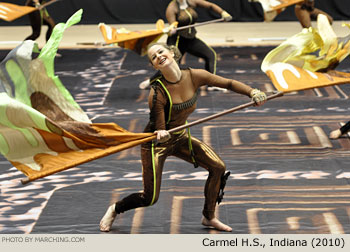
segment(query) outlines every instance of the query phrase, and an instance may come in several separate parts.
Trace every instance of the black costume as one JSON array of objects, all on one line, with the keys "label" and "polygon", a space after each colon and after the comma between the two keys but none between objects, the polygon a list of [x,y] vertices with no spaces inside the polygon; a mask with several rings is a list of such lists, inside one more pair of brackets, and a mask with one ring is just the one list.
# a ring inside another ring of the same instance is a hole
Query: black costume
[{"label": "black costume", "polygon": [[[204,59],[205,63],[205,69],[210,72],[216,74],[216,61],[217,63],[216,53],[213,49],[200,39],[196,37],[197,30],[194,27],[178,31],[176,34],[167,37],[167,45],[175,45],[180,51],[183,56],[187,52],[193,55]],[[166,17],[169,24],[170,24],[176,21],[178,22],[178,27],[190,25],[195,23],[198,18],[198,14],[194,9],[195,7],[191,0],[186,0],[188,6],[186,9],[182,10],[176,0],[173,0],[168,6],[166,12]],[[222,9],[216,5],[215,10],[220,13]]]},{"label": "black costume", "polygon": [[[44,24],[48,26],[48,29],[46,33],[46,41],[48,41],[52,33],[55,23],[53,19],[49,14],[45,8],[42,9],[37,11],[32,12],[28,14],[30,22],[32,29],[32,34],[28,36],[25,40],[35,40],[40,36],[41,32],[42,25]],[[25,4],[27,6],[35,7],[36,5],[34,1],[32,0],[27,0]],[[40,4],[43,4],[48,1],[44,0],[39,0]]]}]

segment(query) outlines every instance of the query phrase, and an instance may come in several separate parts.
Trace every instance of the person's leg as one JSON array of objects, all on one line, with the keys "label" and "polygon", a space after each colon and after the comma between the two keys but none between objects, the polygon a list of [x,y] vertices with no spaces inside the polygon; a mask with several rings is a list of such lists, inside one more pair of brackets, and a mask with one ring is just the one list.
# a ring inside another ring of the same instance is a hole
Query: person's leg
[{"label": "person's leg", "polygon": [[[195,38],[188,41],[187,52],[191,54],[200,58],[204,59],[205,63],[205,69],[210,72],[214,74],[216,74],[217,55],[216,54],[215,50],[209,46],[199,38]],[[223,88],[213,87],[210,86],[206,89],[209,91],[219,91],[228,92],[228,90]],[[203,91],[204,87],[202,87]]]},{"label": "person's leg", "polygon": [[[205,200],[203,211],[202,225],[209,226],[216,228],[218,230],[231,232],[232,228],[218,220],[215,215],[215,208],[219,193],[222,178],[225,173],[226,168],[224,163],[222,160],[215,152],[212,148],[199,140],[197,138],[191,137],[192,146],[195,160],[198,165],[204,168],[209,172],[207,180],[205,186],[204,190]],[[174,151],[174,155],[188,162],[193,163],[192,157],[188,145],[188,137],[184,136],[181,143],[176,146],[176,150]]]},{"label": "person's leg", "polygon": [[51,16],[50,17],[46,10],[44,10],[43,13],[43,23],[48,26],[48,29],[46,33],[46,41],[48,41],[50,37],[55,26],[55,22]]},{"label": "person's leg", "polygon": [[100,230],[108,232],[110,229],[117,215],[126,211],[140,207],[144,207],[152,205],[156,203],[158,199],[160,191],[161,182],[163,166],[167,155],[167,147],[156,147],[151,143],[141,145],[142,171],[144,188],[143,192],[138,193],[134,193],[113,204],[108,208],[106,213],[101,220],[100,225]]},{"label": "person's leg", "polygon": [[40,35],[41,31],[42,21],[40,11],[35,11],[29,14],[28,15],[29,19],[32,30],[32,34],[25,38],[25,40],[36,40]]},{"label": "person's leg", "polygon": [[180,65],[182,58],[187,51],[188,45],[188,39],[185,38],[178,35],[172,35],[174,36],[169,36],[167,39],[167,45],[172,45],[178,48],[181,54],[181,58],[177,60]]},{"label": "person's leg", "polygon": [[213,48],[209,46],[199,38],[195,38],[190,40],[189,39],[187,50],[187,52],[197,57],[204,59],[205,63],[205,69],[210,72],[214,74],[216,73],[216,69],[217,59],[216,53]]},{"label": "person's leg", "polygon": [[310,14],[306,9],[302,9],[302,7],[298,5],[296,5],[295,8],[295,14],[300,23],[303,28],[307,28],[311,27],[311,21]]}]

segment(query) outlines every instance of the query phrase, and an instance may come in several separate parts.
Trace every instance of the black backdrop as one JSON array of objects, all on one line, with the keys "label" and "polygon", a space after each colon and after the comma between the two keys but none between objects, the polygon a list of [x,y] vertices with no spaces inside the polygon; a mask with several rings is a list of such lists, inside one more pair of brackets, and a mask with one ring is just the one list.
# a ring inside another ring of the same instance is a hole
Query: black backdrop
[{"label": "black backdrop", "polygon": [[[77,10],[81,8],[84,10],[83,18],[80,24],[97,24],[101,22],[112,24],[123,23],[153,23],[160,18],[165,20],[165,9],[170,0],[61,0],[48,7],[49,12],[57,22],[65,21],[69,17]],[[246,22],[263,21],[263,13],[260,3],[252,3],[247,0],[209,0],[217,4],[230,13],[233,17],[233,21]],[[349,0],[316,0],[316,6],[332,15],[335,20],[350,20],[350,5]],[[293,7],[289,7],[277,17],[275,21],[292,21],[296,20]],[[29,22],[26,16],[9,23],[0,19],[0,25],[27,25]],[[205,21],[217,17],[217,15],[206,10],[199,10],[200,17],[200,21]],[[0,0],[2,2],[7,2],[22,5],[24,5],[25,0]]]}]

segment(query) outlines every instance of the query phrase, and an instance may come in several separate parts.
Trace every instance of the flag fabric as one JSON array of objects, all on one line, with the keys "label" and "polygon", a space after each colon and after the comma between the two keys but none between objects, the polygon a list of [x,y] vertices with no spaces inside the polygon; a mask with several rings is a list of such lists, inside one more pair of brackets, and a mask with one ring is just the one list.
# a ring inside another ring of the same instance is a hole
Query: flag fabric
[{"label": "flag fabric", "polygon": [[0,19],[10,22],[36,10],[37,10],[37,8],[29,6],[22,6],[14,4],[2,2],[0,2]]},{"label": "flag fabric", "polygon": [[284,63],[277,63],[265,73],[271,80],[275,87],[279,91],[286,92],[290,92],[308,89],[348,83],[350,83],[350,73],[346,73],[337,71],[333,71],[326,73],[316,72],[312,72],[295,66],[290,64]]},{"label": "flag fabric", "polygon": [[[74,100],[69,92],[54,73],[54,59],[60,41],[65,29],[80,21],[83,10],[79,10],[65,23],[60,23],[56,25],[50,39],[40,52],[35,41],[27,40],[11,51],[0,64],[0,151],[15,167],[26,175],[30,181],[40,178],[119,151],[154,139],[155,135],[151,133],[136,133],[130,132],[113,123],[92,123],[86,114]],[[34,60],[33,53],[41,53]]]},{"label": "flag fabric", "polygon": [[289,92],[325,86],[348,83],[350,82],[350,77],[348,73],[339,72],[335,70],[336,66],[350,54],[350,35],[340,38],[336,36],[326,16],[321,14],[317,20],[317,29],[313,28],[305,28],[299,33],[286,40],[267,54],[262,63],[261,68],[270,78],[275,87],[280,91]]},{"label": "flag fabric", "polygon": [[124,28],[117,29],[103,23],[99,23],[99,28],[101,32],[106,44],[115,44],[123,48],[131,50],[141,55],[146,54],[146,49],[149,43],[158,41],[160,38],[166,31],[164,27],[164,20],[159,19],[156,24],[156,29],[151,30],[131,31]]},{"label": "flag fabric", "polygon": [[286,7],[293,5],[297,3],[303,2],[305,0],[250,0],[250,2],[259,2],[262,6],[264,14],[264,20],[268,22],[272,21],[275,17],[283,11],[284,11]]},{"label": "flag fabric", "polygon": [[41,10],[45,8],[45,7],[54,3],[58,1],[59,0],[51,0],[51,1],[43,3],[38,7],[26,6],[22,6],[14,4],[2,2],[0,2],[0,19],[10,22],[30,13],[34,11]]}]

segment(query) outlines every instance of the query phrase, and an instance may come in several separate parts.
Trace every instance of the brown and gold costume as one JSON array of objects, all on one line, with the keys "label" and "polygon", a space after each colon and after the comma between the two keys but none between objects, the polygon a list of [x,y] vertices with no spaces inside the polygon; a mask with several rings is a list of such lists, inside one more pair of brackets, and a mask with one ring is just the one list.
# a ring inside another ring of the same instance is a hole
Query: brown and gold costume
[{"label": "brown and gold costume", "polygon": [[[148,206],[154,204],[158,199],[160,191],[162,172],[165,161],[168,156],[174,156],[182,159],[190,163],[196,164],[208,170],[209,174],[206,182],[204,191],[205,199],[203,214],[209,220],[215,217],[214,212],[220,188],[221,181],[226,169],[225,165],[221,158],[216,154],[212,148],[195,137],[191,137],[190,133],[185,130],[171,134],[171,139],[164,143],[149,142],[141,145],[141,153],[143,172],[144,191],[140,193],[135,193],[130,195],[116,203],[115,209],[117,214],[134,208]],[[196,109],[197,94],[199,87],[203,85],[211,85],[229,89],[241,94],[250,95],[252,88],[239,83],[235,83],[231,80],[210,73],[204,70],[196,69],[181,70],[182,76],[179,82],[172,84],[161,77],[153,83],[152,89],[149,98],[149,102],[151,110],[150,115],[150,120],[145,129],[145,132],[153,132],[156,130],[168,130],[186,123],[188,116]]]},{"label": "brown and gold costume", "polygon": [[295,14],[303,28],[307,28],[311,27],[311,20],[316,20],[318,15],[320,14],[324,14],[328,19],[331,25],[333,21],[333,19],[330,15],[323,11],[316,8],[315,7],[315,1],[313,0],[306,0],[303,2],[295,5]]}]

